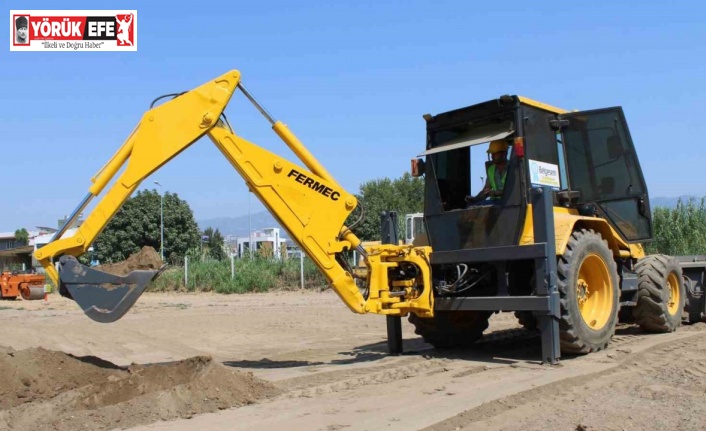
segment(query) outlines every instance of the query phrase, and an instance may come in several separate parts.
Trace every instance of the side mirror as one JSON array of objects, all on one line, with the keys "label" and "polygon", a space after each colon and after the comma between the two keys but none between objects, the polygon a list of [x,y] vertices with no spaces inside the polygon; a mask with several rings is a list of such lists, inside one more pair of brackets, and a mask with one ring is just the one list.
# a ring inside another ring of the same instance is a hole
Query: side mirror
[{"label": "side mirror", "polygon": [[424,175],[425,169],[425,163],[423,159],[412,159],[411,162],[411,173],[412,177],[420,177]]}]

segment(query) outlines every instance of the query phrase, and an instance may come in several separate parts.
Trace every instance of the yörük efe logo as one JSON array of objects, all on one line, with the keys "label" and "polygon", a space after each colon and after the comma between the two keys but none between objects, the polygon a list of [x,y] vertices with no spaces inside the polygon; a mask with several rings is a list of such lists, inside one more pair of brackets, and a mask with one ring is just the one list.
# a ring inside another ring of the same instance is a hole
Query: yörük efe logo
[{"label": "y\u00f6r\u00fck efe logo", "polygon": [[10,15],[10,51],[137,51],[137,10],[11,10]]}]

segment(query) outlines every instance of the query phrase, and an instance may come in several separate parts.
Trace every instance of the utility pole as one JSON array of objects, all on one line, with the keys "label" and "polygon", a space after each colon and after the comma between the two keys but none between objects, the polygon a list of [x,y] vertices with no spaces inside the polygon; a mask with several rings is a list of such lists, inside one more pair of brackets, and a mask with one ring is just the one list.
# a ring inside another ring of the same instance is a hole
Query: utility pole
[{"label": "utility pole", "polygon": [[254,257],[253,256],[252,232],[251,213],[250,198],[251,194],[250,190],[248,190],[248,205],[249,227],[249,250],[250,258]]},{"label": "utility pole", "polygon": [[153,182],[160,187],[160,252],[161,260],[164,261],[164,224],[163,219],[164,221],[163,214],[163,197],[162,186],[157,180]]}]

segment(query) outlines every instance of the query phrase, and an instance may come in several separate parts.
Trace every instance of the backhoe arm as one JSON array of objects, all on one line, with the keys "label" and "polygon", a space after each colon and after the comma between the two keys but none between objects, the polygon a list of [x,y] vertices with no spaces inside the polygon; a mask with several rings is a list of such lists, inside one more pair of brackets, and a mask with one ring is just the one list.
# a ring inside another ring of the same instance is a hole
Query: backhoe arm
[{"label": "backhoe arm", "polygon": [[[431,316],[432,305],[431,280],[428,259],[430,248],[389,245],[364,250],[359,239],[343,224],[357,205],[356,197],[345,191],[308,151],[284,124],[273,119],[240,84],[240,72],[232,71],[146,112],[138,125],[120,149],[92,180],[88,195],[70,217],[67,227],[94,197],[98,195],[127,161],[127,167],[73,236],[61,239],[63,231],[59,231],[52,242],[35,252],[35,256],[64,295],[76,300],[90,318],[103,322],[110,322],[118,319],[128,311],[158,271],[136,271],[125,277],[114,276],[83,266],[73,257],[84,253],[122,205],[142,181],[201,137],[207,135],[242,176],[249,187],[315,263],[347,306],[356,313],[374,312],[382,314],[402,315],[412,311],[422,316]],[[236,88],[240,88],[246,96],[270,122],[274,130],[306,167],[298,166],[234,134],[229,125],[221,117]],[[343,251],[357,249],[366,259],[369,269],[365,288],[360,290],[339,253]],[[57,256],[61,256],[58,272],[52,263]]]}]

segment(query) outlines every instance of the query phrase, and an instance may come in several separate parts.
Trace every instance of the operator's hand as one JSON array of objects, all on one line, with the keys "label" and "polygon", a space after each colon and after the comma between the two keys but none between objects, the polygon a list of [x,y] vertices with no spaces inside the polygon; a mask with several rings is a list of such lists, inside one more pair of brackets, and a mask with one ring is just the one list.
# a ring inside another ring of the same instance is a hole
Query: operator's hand
[{"label": "operator's hand", "polygon": [[465,201],[468,203],[472,203],[480,201],[485,199],[491,194],[491,190],[490,187],[486,186],[475,196],[466,196]]}]

